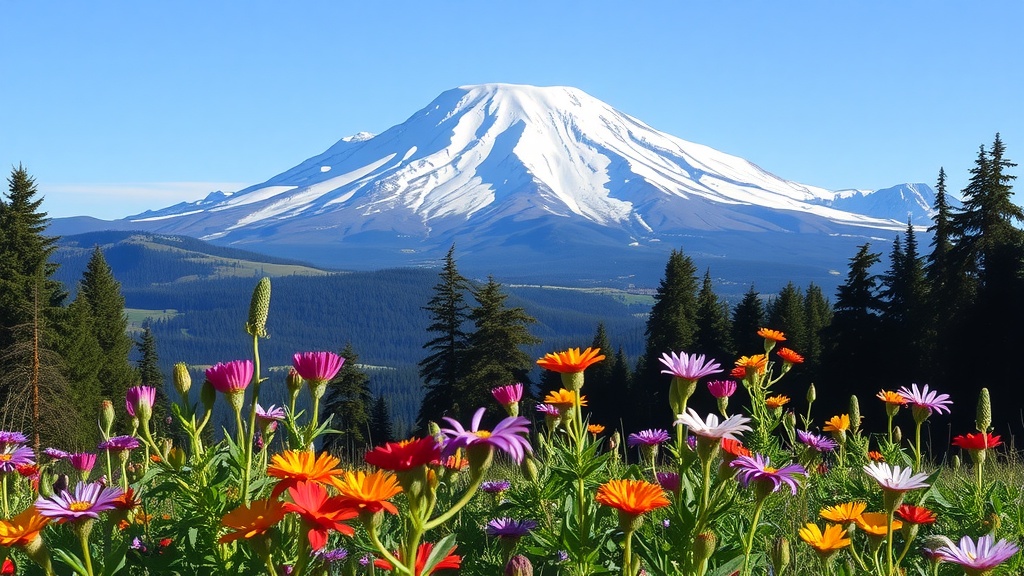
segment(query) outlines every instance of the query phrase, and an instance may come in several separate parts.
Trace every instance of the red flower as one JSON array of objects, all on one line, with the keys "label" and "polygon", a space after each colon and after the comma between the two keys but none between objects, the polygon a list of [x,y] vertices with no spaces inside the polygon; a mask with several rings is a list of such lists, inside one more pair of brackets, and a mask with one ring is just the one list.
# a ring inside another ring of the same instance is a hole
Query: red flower
[{"label": "red flower", "polygon": [[6,558],[3,562],[2,567],[0,567],[0,575],[12,575],[16,574],[16,565],[10,558]]},{"label": "red flower", "polygon": [[288,493],[292,501],[283,503],[284,512],[293,512],[298,514],[303,520],[309,530],[307,534],[312,550],[320,550],[326,545],[329,531],[334,530],[348,536],[354,536],[354,531],[350,526],[341,523],[342,520],[351,519],[358,515],[355,509],[344,505],[338,498],[329,498],[326,489],[318,483],[309,481],[303,481],[288,489]]},{"label": "red flower", "polygon": [[[432,551],[433,543],[422,543],[417,550],[414,576],[427,576],[436,570],[447,569],[459,569],[462,557],[453,554],[457,547],[453,546],[447,553],[447,555],[428,572],[423,572],[427,559]],[[394,569],[393,565],[385,559],[377,559],[373,562],[375,567],[390,571]],[[398,557],[401,561],[401,555],[397,554]]]},{"label": "red flower", "polygon": [[1000,436],[984,432],[974,434],[970,433],[954,437],[953,441],[953,445],[967,450],[983,450],[996,447],[1002,444]]},{"label": "red flower", "polygon": [[788,348],[780,348],[777,352],[778,356],[785,362],[783,363],[796,364],[803,363],[804,359],[801,355],[794,351]]},{"label": "red flower", "polygon": [[398,472],[404,472],[427,464],[439,458],[441,454],[441,449],[435,438],[429,436],[421,439],[411,439],[398,442],[392,442],[376,448],[365,455],[365,462],[382,469]]},{"label": "red flower", "polygon": [[752,455],[749,449],[743,446],[741,442],[737,440],[728,438],[722,438],[721,447],[724,453],[723,456],[723,460],[727,463],[741,456],[745,456],[749,457]]},{"label": "red flower", "polygon": [[909,504],[903,504],[894,512],[898,517],[904,521],[911,524],[934,524],[938,518],[934,512],[922,507]]}]

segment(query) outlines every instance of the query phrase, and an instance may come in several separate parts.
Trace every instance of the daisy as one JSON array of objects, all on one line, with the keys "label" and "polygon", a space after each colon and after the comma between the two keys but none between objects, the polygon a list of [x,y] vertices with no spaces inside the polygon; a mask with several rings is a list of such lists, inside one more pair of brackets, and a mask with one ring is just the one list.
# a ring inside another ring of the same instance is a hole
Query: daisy
[{"label": "daisy", "polygon": [[920,390],[916,384],[912,384],[912,388],[902,387],[897,392],[904,397],[913,407],[922,409],[926,411],[928,415],[934,412],[941,413],[950,413],[948,406],[952,404],[948,394],[940,394],[930,390],[926,383]]},{"label": "daisy", "polygon": [[79,482],[73,491],[65,490],[48,498],[40,496],[35,502],[35,506],[39,513],[50,518],[64,521],[75,522],[84,519],[97,519],[100,512],[111,510],[115,508],[115,502],[122,492],[119,488],[106,488],[98,482],[87,484]]},{"label": "daisy", "polygon": [[969,576],[978,576],[987,573],[1017,553],[1019,547],[1015,544],[1002,539],[995,543],[992,534],[986,534],[978,539],[976,544],[970,537],[965,536],[960,540],[959,545],[945,545],[935,550],[946,561],[959,564]]},{"label": "daisy", "polygon": [[863,467],[864,471],[879,483],[883,490],[900,493],[921,488],[926,488],[930,485],[926,481],[929,475],[925,473],[914,474],[911,468],[902,468],[898,465],[894,466],[881,462],[873,462]]},{"label": "daisy", "polygon": [[711,359],[706,359],[705,355],[690,355],[684,352],[677,353],[666,353],[658,360],[669,369],[660,371],[664,374],[668,374],[686,380],[697,380],[705,376],[722,372],[721,366]]},{"label": "daisy", "polygon": [[735,440],[737,435],[745,431],[750,431],[751,427],[746,424],[751,420],[746,417],[738,415],[731,416],[720,423],[717,415],[711,413],[702,421],[697,413],[691,408],[687,408],[687,413],[679,415],[674,424],[681,424],[687,426],[690,432],[701,437],[719,440],[725,438]]},{"label": "daisy", "polygon": [[805,431],[797,430],[797,439],[808,448],[820,453],[827,452],[834,450],[838,445],[835,441],[820,435]]}]

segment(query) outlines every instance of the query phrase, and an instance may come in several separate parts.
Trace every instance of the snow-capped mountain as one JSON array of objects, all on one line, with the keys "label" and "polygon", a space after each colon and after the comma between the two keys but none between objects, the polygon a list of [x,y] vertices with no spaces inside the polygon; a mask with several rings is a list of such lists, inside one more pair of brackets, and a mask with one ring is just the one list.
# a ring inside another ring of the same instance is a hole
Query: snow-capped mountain
[{"label": "snow-capped mountain", "polygon": [[834,191],[784,180],[741,158],[665,134],[575,88],[488,84],[448,90],[404,122],[377,135],[362,133],[342,139],[329,149],[266,181],[232,194],[217,192],[200,201],[147,212],[121,221],[117,226],[193,236],[219,243],[292,255],[335,254],[333,265],[352,265],[353,249],[389,265],[438,256],[453,243],[488,260],[500,262],[518,246],[549,254],[601,246],[617,250],[699,243],[692,239],[753,232],[773,236],[810,232],[833,237],[891,236],[906,226],[908,216],[916,223],[927,223],[934,194],[925,184],[905,184],[877,192],[854,190]]}]

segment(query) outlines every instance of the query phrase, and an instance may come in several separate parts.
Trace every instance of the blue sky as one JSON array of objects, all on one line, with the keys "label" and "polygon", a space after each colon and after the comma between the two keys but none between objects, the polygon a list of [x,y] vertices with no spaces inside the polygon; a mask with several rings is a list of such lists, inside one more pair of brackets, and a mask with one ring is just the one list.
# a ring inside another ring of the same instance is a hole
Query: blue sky
[{"label": "blue sky", "polygon": [[881,188],[908,181],[932,184],[943,165],[953,191],[962,188],[979,147],[1001,132],[1009,159],[1024,163],[1024,1],[781,2],[585,1],[443,2],[97,2],[0,2],[0,169],[23,164],[36,179],[50,216],[88,215],[113,218],[258,183],[322,151],[341,138],[360,131],[379,132],[408,118],[442,91],[460,85],[493,82],[575,86],[664,132],[745,158],[786,179],[828,188]]}]

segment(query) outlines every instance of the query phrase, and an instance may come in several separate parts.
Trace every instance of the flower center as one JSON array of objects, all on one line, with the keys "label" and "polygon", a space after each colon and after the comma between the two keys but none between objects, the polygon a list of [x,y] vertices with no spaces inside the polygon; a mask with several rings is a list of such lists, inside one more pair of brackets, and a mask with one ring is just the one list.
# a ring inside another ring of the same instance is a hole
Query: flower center
[{"label": "flower center", "polygon": [[764,472],[769,474],[773,474],[777,472],[779,470],[776,468],[768,466],[767,466],[764,468]]},{"label": "flower center", "polygon": [[4,454],[0,454],[0,461],[4,462],[9,461],[11,460],[12,456],[12,454],[2,453]]},{"label": "flower center", "polygon": [[92,503],[88,502],[79,501],[77,502],[73,502],[68,505],[68,509],[73,512],[79,512],[88,510],[92,508]]},{"label": "flower center", "polygon": [[482,430],[475,432],[475,433],[478,438],[488,438],[491,436],[491,432],[486,430]]}]

